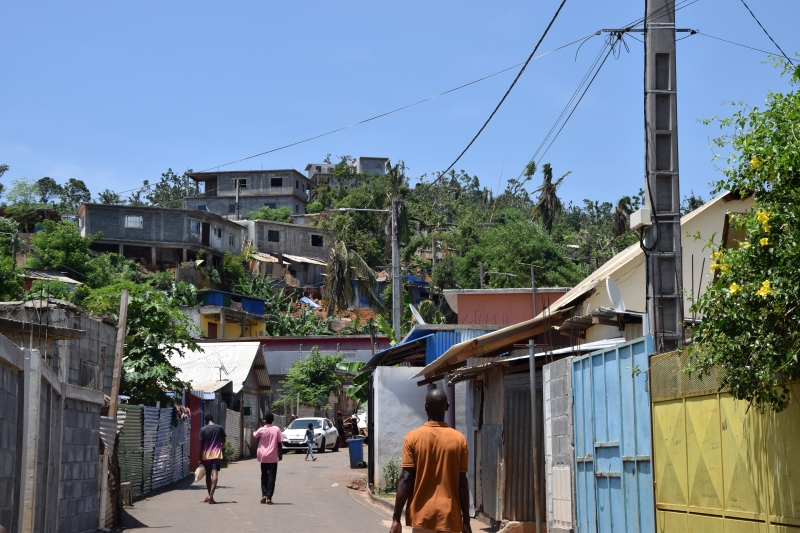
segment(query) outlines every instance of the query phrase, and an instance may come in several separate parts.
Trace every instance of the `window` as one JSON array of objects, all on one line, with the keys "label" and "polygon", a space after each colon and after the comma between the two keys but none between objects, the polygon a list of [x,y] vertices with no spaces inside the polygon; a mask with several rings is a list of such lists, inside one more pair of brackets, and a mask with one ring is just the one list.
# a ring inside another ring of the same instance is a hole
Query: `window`
[{"label": "window", "polygon": [[240,189],[246,189],[247,187],[247,180],[245,179],[238,179],[237,181]]},{"label": "window", "polygon": [[143,229],[143,217],[139,215],[125,215],[125,228],[136,229]]},{"label": "window", "polygon": [[296,180],[296,189],[297,189],[301,188],[299,186],[299,181]]},{"label": "window", "polygon": [[268,242],[280,242],[280,240],[279,231],[275,230],[268,230],[268,233],[267,238]]},{"label": "window", "polygon": [[81,360],[80,362],[79,385],[80,387],[89,388],[97,390],[102,390],[99,383],[99,365],[87,361]]},{"label": "window", "polygon": [[197,208],[197,210],[203,211],[207,211],[207,206],[205,205],[198,205]]},{"label": "window", "polygon": [[229,245],[231,248],[235,247],[235,236],[231,234],[229,234]]},{"label": "window", "polygon": [[236,205],[234,204],[229,204],[228,209],[229,214],[234,214],[236,210]]},{"label": "window", "polygon": [[296,204],[294,207],[295,207],[295,213],[298,214],[299,212],[299,208]]},{"label": "window", "polygon": [[283,185],[283,179],[281,178],[271,178],[270,183],[271,187],[282,187]]},{"label": "window", "polygon": [[199,221],[190,221],[190,229],[191,233],[200,233],[201,226]]},{"label": "window", "polygon": [[316,235],[312,234],[311,237],[311,245],[315,247],[323,247],[323,236],[321,235]]},{"label": "window", "polygon": [[322,167],[321,166],[317,166],[315,167],[317,172],[321,172],[322,171]]},{"label": "window", "polygon": [[222,228],[217,228],[215,227],[213,231],[214,231],[215,238],[216,237],[220,239],[222,238]]}]

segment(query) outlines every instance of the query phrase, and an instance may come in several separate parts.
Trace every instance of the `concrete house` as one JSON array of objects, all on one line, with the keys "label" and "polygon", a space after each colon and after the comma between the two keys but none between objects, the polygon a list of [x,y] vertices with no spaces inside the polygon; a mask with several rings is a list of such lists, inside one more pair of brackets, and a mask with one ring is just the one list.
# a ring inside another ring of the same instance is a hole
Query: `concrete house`
[{"label": "concrete house", "polygon": [[246,228],[248,237],[257,248],[259,252],[271,255],[288,254],[312,258],[325,262],[333,245],[333,240],[332,236],[320,228],[304,225],[258,220],[240,222]]},{"label": "concrete house", "polygon": [[288,207],[292,214],[305,214],[305,208],[308,202],[308,191],[312,183],[307,177],[292,168],[286,170],[207,172],[192,173],[188,176],[198,184],[203,183],[204,191],[201,195],[185,198],[186,209],[205,211],[223,216],[237,215],[236,199],[238,186],[239,207],[238,218],[244,218],[247,213],[265,206],[272,208]]},{"label": "concrete house", "polygon": [[197,258],[197,253],[203,251],[209,259],[220,258],[225,252],[240,253],[245,235],[243,227],[216,214],[194,210],[97,204],[83,204],[78,211],[78,225],[82,236],[88,236],[99,232],[103,235],[92,243],[92,248],[99,252],[114,252],[134,259],[144,258],[153,268],[160,264],[174,266]]},{"label": "concrete house", "polygon": [[264,300],[216,290],[200,291],[201,304],[194,307],[182,307],[181,310],[192,320],[203,336],[209,339],[222,339],[263,336],[265,331]]},{"label": "concrete house", "polygon": [[[348,186],[353,184],[353,179],[347,179],[341,180],[333,176],[333,173],[335,165],[330,163],[308,163],[305,168],[309,181],[315,186],[326,184],[333,186],[339,185]],[[361,174],[386,175],[386,164],[389,160],[388,158],[376,157],[358,157],[352,164],[352,170],[353,174]]]}]

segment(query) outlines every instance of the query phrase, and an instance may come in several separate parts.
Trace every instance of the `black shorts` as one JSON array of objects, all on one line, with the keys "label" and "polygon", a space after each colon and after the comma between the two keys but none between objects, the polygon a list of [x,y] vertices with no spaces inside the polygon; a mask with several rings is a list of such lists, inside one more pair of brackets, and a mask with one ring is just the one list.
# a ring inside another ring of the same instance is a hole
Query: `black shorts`
[{"label": "black shorts", "polygon": [[221,459],[213,459],[211,460],[205,460],[201,461],[207,473],[208,473],[212,470],[220,470],[221,463]]}]

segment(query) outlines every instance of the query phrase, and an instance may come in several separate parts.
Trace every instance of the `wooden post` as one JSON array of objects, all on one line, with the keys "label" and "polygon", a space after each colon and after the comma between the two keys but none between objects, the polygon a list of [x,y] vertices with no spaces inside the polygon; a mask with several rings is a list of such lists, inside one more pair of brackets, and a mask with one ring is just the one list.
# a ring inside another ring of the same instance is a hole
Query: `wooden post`
[{"label": "wooden post", "polygon": [[115,358],[112,382],[112,386],[109,410],[109,418],[117,418],[117,413],[121,376],[121,371],[122,361],[126,331],[129,291],[124,289],[121,293],[120,312],[119,316]]}]

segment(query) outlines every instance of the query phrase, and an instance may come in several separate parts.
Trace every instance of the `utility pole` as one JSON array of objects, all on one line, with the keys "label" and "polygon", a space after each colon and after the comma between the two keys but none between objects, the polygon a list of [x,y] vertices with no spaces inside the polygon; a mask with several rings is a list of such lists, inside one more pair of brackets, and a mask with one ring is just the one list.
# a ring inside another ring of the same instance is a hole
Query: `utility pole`
[{"label": "utility pole", "polygon": [[235,183],[235,208],[236,220],[240,220],[239,204],[240,184],[240,180],[236,178]]},{"label": "utility pole", "polygon": [[397,341],[399,342],[401,338],[402,294],[399,242],[399,230],[398,226],[399,216],[399,208],[400,200],[396,198],[392,198],[391,202],[392,242],[392,323]]},{"label": "utility pole", "polygon": [[647,308],[650,330],[654,335],[656,352],[660,353],[679,348],[683,343],[682,255],[681,247],[676,76],[675,0],[646,0],[645,41],[645,142],[646,150],[645,201],[651,215],[651,224],[647,230],[645,242],[648,269]]},{"label": "utility pole", "polygon": [[121,376],[121,370],[126,330],[129,290],[122,290],[121,295],[120,309],[117,334],[115,359],[113,373],[111,395],[109,409],[109,417],[115,419],[117,415]]}]

